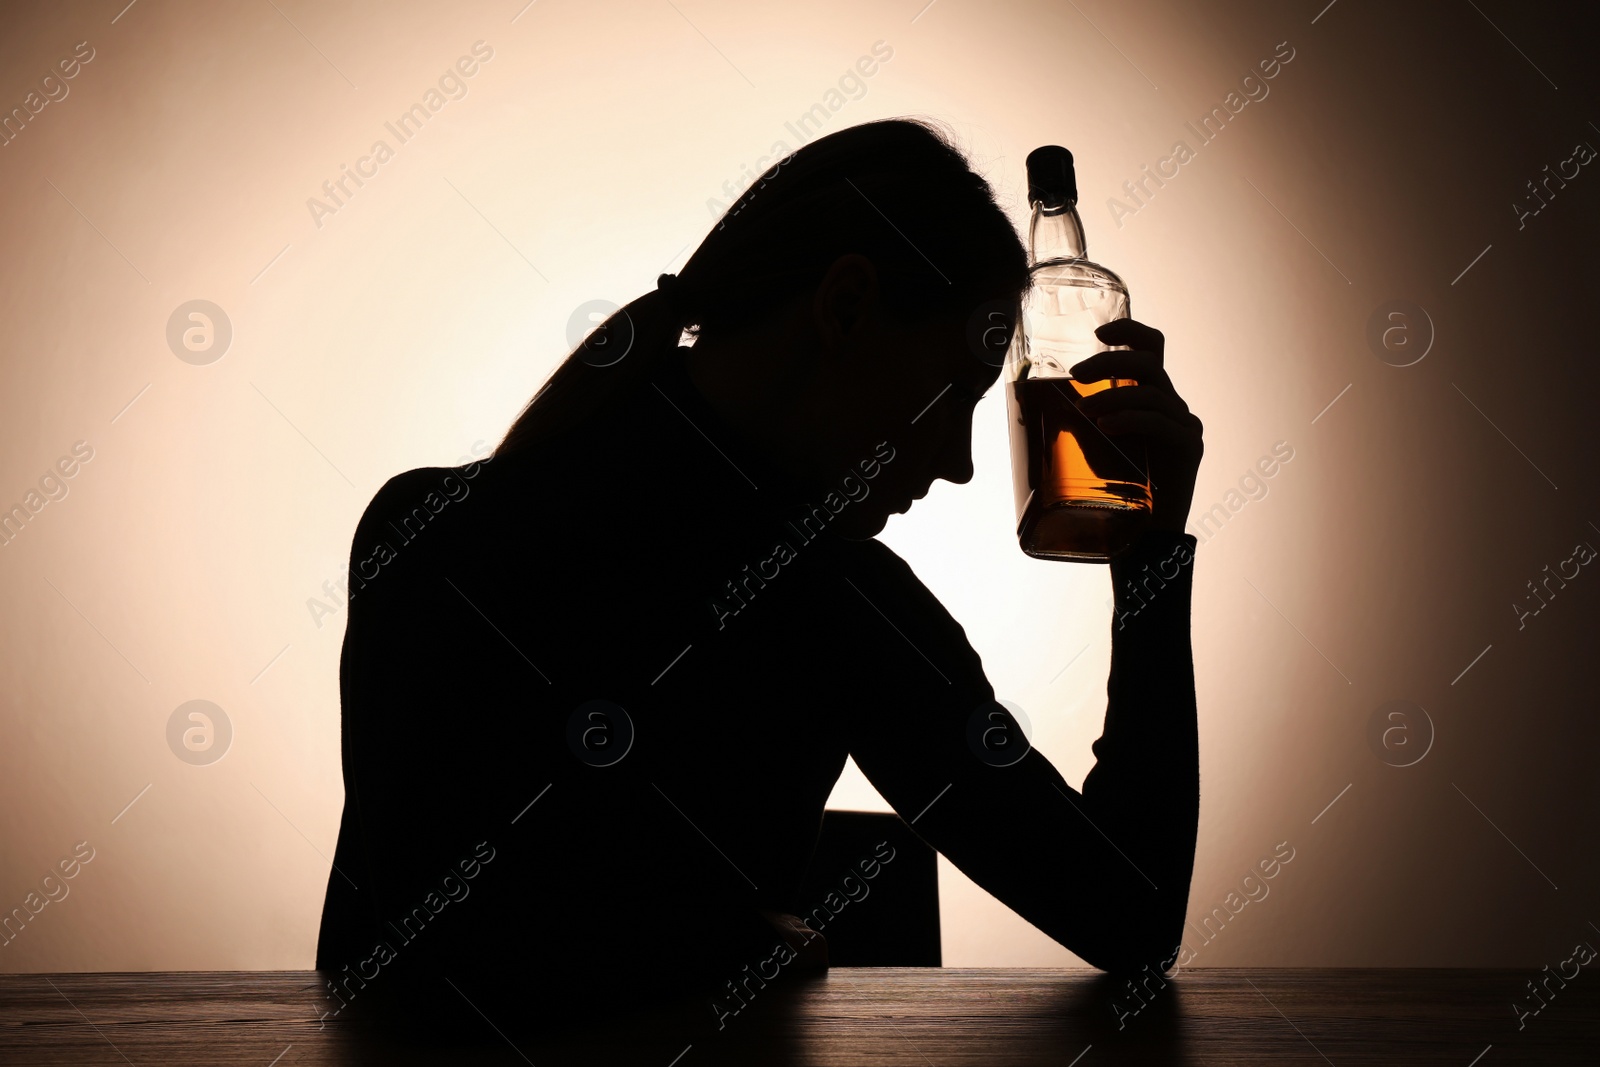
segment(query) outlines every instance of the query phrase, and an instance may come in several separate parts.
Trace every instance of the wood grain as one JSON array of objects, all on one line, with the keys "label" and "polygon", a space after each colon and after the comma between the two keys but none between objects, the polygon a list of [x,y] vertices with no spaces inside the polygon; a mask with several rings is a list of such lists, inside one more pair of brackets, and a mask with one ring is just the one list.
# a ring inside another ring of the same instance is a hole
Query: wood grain
[{"label": "wood grain", "polygon": [[[844,968],[765,989],[719,1029],[706,1001],[683,1001],[645,1013],[609,1016],[607,1024],[561,1039],[523,1033],[515,1019],[484,1020],[436,1045],[391,1037],[349,1016],[320,1025],[322,984],[315,972],[0,975],[0,1063],[10,1066],[243,1064],[271,1067],[401,1063],[516,1064],[636,1063],[661,1067],[722,1063],[944,1067],[1002,1064],[1094,1067],[1101,1064],[1286,1065],[1447,1064],[1456,1067],[1600,1063],[1600,981],[1582,972],[1519,1030],[1513,1001],[1527,1002],[1527,971],[1450,969],[1190,969],[1153,991],[1145,1007],[1111,980],[1087,970]],[[596,989],[596,1003],[604,1015],[605,991]]]}]

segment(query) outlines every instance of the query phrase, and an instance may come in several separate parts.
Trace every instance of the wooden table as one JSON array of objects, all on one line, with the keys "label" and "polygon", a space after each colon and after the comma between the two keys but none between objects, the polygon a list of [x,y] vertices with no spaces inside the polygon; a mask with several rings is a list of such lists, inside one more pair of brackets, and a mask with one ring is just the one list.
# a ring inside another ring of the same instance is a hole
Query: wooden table
[{"label": "wooden table", "polygon": [[689,1017],[669,1012],[616,1020],[583,1040],[550,1041],[517,1034],[513,1020],[490,1020],[441,1048],[390,1042],[353,1019],[319,1024],[322,985],[315,972],[0,975],[0,1065],[132,1065],[243,1064],[259,1067],[395,1063],[524,1064],[630,1063],[666,1067],[721,1063],[772,1065],[884,1064],[929,1067],[1050,1064],[1054,1067],[1096,1067],[1101,1064],[1447,1065],[1600,1064],[1600,977],[1583,970],[1520,1027],[1512,1003],[1533,1004],[1525,983],[1539,974],[1531,970],[1269,969],[1197,968],[1169,980],[1144,1005],[1092,970],[944,969],[841,969],[770,988],[719,1031],[705,1002],[688,1005]]}]

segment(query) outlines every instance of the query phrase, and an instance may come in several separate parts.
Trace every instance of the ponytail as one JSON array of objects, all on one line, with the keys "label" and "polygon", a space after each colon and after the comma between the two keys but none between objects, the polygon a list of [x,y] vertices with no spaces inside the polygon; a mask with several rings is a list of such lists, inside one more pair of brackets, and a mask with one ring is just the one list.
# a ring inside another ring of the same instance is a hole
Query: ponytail
[{"label": "ponytail", "polygon": [[578,426],[601,409],[607,398],[649,379],[667,354],[675,349],[687,323],[685,312],[659,287],[640,296],[614,311],[565,358],[525,407],[493,453],[495,458],[519,454],[536,444],[558,436]]}]

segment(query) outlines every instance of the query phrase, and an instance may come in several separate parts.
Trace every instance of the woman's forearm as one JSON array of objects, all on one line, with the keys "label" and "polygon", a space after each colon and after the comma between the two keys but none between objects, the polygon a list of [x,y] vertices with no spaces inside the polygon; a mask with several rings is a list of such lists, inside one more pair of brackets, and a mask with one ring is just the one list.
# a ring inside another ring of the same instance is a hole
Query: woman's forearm
[{"label": "woman's forearm", "polygon": [[1093,747],[1098,762],[1085,778],[1082,790],[1088,813],[1143,872],[1154,887],[1128,933],[1139,960],[1157,966],[1169,962],[1181,934],[1194,858],[1199,804],[1197,715],[1190,630],[1194,537],[1182,534],[1151,533],[1110,564],[1115,591],[1111,660],[1104,731]]}]

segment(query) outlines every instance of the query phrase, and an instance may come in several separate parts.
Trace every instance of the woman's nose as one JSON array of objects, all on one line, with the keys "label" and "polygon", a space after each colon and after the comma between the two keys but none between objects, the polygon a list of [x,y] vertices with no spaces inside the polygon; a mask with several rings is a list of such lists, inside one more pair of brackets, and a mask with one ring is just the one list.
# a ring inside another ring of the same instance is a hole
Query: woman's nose
[{"label": "woman's nose", "polygon": [[971,420],[967,420],[953,428],[947,440],[939,468],[935,473],[935,478],[943,478],[955,484],[967,484],[975,474],[971,446]]}]

